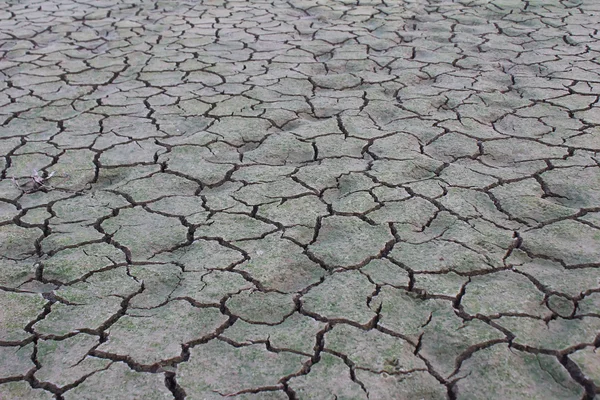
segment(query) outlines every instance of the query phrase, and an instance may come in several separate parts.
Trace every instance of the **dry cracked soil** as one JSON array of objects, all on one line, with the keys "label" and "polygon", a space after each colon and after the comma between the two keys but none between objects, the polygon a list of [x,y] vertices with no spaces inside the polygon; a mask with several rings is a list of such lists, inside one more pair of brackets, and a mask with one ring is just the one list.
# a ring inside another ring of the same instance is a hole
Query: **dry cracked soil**
[{"label": "dry cracked soil", "polygon": [[451,399],[595,399],[600,386],[600,3],[596,0],[207,0],[203,1],[99,0],[7,0],[0,2],[0,399],[92,399]]}]

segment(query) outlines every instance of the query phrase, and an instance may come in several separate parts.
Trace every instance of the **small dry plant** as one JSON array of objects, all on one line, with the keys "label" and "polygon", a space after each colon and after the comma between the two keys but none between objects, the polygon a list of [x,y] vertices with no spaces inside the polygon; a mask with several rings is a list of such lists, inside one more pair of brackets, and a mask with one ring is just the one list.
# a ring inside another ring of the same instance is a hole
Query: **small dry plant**
[{"label": "small dry plant", "polygon": [[18,188],[25,193],[32,193],[44,189],[51,190],[55,188],[46,183],[54,176],[55,172],[51,172],[45,176],[40,176],[40,175],[37,169],[33,169],[32,174],[26,182],[22,184],[19,183],[16,178],[12,177],[12,181],[15,185]]}]

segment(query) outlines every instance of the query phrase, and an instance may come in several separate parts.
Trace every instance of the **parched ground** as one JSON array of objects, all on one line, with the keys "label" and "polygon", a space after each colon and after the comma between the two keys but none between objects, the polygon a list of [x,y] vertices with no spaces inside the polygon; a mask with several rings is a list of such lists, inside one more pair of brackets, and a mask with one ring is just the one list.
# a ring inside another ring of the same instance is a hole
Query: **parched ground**
[{"label": "parched ground", "polygon": [[301,399],[561,399],[593,399],[600,390],[600,1],[594,0],[354,0],[225,1],[75,0],[7,0],[0,5],[0,399]]}]

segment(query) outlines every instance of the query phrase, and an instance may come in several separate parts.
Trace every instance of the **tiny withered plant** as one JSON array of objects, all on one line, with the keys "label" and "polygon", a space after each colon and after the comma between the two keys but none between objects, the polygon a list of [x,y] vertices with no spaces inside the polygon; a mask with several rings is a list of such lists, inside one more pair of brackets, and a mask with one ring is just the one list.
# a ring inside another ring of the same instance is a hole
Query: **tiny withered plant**
[{"label": "tiny withered plant", "polygon": [[25,183],[21,184],[13,176],[12,181],[19,189],[25,193],[32,193],[43,189],[50,190],[55,189],[47,183],[50,179],[54,176],[55,172],[45,173],[40,174],[37,169],[33,169],[32,174]]}]

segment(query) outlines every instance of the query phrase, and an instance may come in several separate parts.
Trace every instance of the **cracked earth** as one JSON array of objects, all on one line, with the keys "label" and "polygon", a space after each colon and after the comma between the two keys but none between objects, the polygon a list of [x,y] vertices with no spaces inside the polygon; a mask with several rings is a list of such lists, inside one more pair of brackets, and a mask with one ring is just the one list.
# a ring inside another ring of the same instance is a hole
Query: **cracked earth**
[{"label": "cracked earth", "polygon": [[0,399],[491,399],[594,399],[600,388],[600,4],[594,0],[383,0],[379,1],[299,0],[281,1],[11,0],[0,3]]}]

